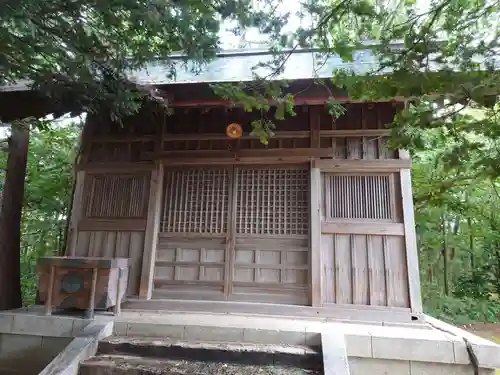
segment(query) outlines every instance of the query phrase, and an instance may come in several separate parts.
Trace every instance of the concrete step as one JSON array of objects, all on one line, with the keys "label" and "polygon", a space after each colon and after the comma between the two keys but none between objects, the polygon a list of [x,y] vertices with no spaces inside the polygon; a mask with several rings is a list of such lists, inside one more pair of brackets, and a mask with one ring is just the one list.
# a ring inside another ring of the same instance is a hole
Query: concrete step
[{"label": "concrete step", "polygon": [[173,375],[260,375],[323,375],[322,370],[310,370],[291,366],[246,364],[219,362],[209,362],[205,361],[165,359],[157,358],[146,358],[137,356],[117,355],[108,355],[102,354],[84,361],[80,364],[79,375],[160,375],[164,374]]},{"label": "concrete step", "polygon": [[142,337],[123,337],[116,336],[106,338],[100,341],[97,354],[104,355],[125,355],[149,358],[160,358],[176,360],[191,361],[220,362],[253,365],[274,365],[293,366],[312,370],[323,369],[323,358],[320,349],[301,346],[296,346],[241,343],[215,342],[201,342],[181,341],[162,338]]}]

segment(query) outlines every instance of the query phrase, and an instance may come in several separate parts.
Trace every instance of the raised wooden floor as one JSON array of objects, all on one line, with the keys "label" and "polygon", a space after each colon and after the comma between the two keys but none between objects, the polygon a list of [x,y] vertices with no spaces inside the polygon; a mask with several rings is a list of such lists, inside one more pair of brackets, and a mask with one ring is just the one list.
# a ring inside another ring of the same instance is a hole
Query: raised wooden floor
[{"label": "raised wooden floor", "polygon": [[261,303],[254,303],[219,301],[194,301],[163,299],[142,300],[130,297],[121,307],[125,310],[135,310],[157,312],[198,312],[249,315],[256,315],[277,316],[293,318],[322,319],[356,322],[385,323],[418,323],[422,320],[419,315],[411,313],[411,309],[390,307],[341,305],[324,307],[298,306],[294,305],[280,305]]}]

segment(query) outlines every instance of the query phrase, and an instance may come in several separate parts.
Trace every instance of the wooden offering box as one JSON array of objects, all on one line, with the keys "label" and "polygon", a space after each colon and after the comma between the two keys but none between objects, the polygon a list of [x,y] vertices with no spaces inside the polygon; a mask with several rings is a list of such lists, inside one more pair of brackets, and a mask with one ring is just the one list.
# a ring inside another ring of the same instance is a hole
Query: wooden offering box
[{"label": "wooden offering box", "polygon": [[113,307],[116,316],[120,311],[120,305],[126,293],[128,277],[128,258],[100,258],[78,257],[45,257],[38,260],[37,271],[39,279],[39,286],[40,302],[44,304],[46,315],[51,315],[53,307],[60,309],[75,308],[87,311],[87,317],[93,318],[95,308],[104,310]]}]

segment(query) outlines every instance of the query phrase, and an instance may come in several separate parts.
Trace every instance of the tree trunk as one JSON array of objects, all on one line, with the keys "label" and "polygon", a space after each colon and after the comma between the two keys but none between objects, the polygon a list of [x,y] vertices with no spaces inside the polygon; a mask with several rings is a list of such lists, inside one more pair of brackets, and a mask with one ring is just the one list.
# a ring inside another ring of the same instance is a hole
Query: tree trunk
[{"label": "tree trunk", "polygon": [[22,306],[22,301],[20,277],[21,231],[21,220],[27,162],[27,158],[29,143],[29,129],[19,126],[13,126],[9,148],[6,178],[3,196],[4,199],[2,213],[0,219],[0,310],[8,310],[18,308]]},{"label": "tree trunk", "polygon": [[448,267],[448,248],[447,243],[446,222],[445,215],[442,215],[442,240],[443,248],[442,246],[443,262],[443,273],[444,291],[445,295],[449,295],[449,290]]},{"label": "tree trunk", "polygon": [[470,261],[470,265],[471,269],[475,269],[475,258],[474,239],[474,233],[473,229],[472,220],[470,216],[467,217],[467,222],[469,230],[469,243]]}]

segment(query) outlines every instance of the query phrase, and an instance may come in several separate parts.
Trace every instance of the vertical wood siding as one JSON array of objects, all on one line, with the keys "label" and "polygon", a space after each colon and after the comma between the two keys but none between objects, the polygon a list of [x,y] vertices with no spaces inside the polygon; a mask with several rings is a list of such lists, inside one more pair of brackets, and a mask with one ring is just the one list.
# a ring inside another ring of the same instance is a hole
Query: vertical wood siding
[{"label": "vertical wood siding", "polygon": [[325,303],[368,305],[399,307],[409,307],[408,284],[404,238],[399,236],[356,235],[335,234],[333,235],[322,235],[322,244],[324,267],[324,279]]},{"label": "vertical wood siding", "polygon": [[394,183],[392,174],[362,175],[354,175],[325,173],[323,178],[324,186],[325,214],[326,220],[337,219],[361,219],[395,221],[394,192]]},{"label": "vertical wood siding", "polygon": [[89,218],[138,218],[147,216],[147,207],[149,188],[149,173],[127,174],[92,174],[88,173],[85,180],[84,195],[84,215]]},{"label": "vertical wood siding", "polygon": [[137,295],[139,286],[141,265],[144,243],[144,232],[97,231],[80,231],[78,235],[75,255],[85,257],[122,257],[129,258],[129,277],[127,295]]},{"label": "vertical wood siding", "polygon": [[[333,233],[322,233],[321,238],[321,248],[323,264],[323,297],[325,303],[338,304],[371,305],[395,307],[409,307],[409,287],[404,236]],[[322,222],[348,223],[351,228],[372,223],[402,223],[401,207],[396,204],[398,196],[396,186],[399,182],[395,179],[393,174],[356,174],[322,173]]]},{"label": "vertical wood siding", "polygon": [[110,230],[86,230],[80,229],[78,232],[75,255],[90,257],[122,257],[129,258],[129,277],[127,295],[137,295],[139,291],[140,275],[142,264],[142,258],[144,250],[144,229],[138,231],[126,226],[127,219],[146,219],[149,195],[150,172],[142,172],[131,173],[88,173],[85,178],[83,202],[83,218],[86,223],[93,223],[92,228],[99,229],[99,224],[105,221]]}]

